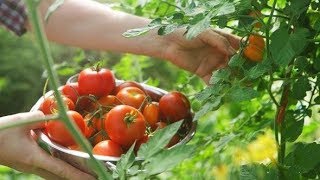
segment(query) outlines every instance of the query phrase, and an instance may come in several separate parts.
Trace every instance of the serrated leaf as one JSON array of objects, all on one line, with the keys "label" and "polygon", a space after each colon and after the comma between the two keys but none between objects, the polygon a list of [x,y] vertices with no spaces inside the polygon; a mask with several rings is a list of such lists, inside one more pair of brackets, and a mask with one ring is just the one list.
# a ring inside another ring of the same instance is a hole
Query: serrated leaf
[{"label": "serrated leaf", "polygon": [[296,29],[294,33],[290,34],[288,34],[287,30],[283,28],[274,32],[271,37],[271,42],[270,47],[271,53],[274,59],[274,63],[281,67],[285,67],[293,60],[294,56],[300,54],[307,44],[307,39],[308,33],[309,33],[307,29],[299,28],[301,29]]},{"label": "serrated leaf", "polygon": [[171,33],[178,28],[178,24],[168,24],[170,25],[161,26],[158,31],[158,35],[166,35]]},{"label": "serrated leaf", "polygon": [[178,130],[180,127],[182,123],[182,121],[178,121],[169,125],[162,129],[155,131],[154,135],[150,137],[148,141],[146,143],[142,144],[138,152],[138,157],[145,159],[147,159],[151,157],[159,152],[164,149],[169,142],[173,136]]},{"label": "serrated leaf", "polygon": [[287,141],[292,142],[293,142],[299,137],[302,132],[304,124],[304,119],[303,117],[298,119],[294,116],[294,112],[292,111],[288,111],[287,113],[286,111],[285,122],[285,126],[283,135]]},{"label": "serrated leaf", "polygon": [[48,11],[46,13],[45,17],[45,21],[48,22],[49,18],[53,12],[57,10],[64,2],[64,0],[55,0],[50,6],[48,9]]},{"label": "serrated leaf", "polygon": [[212,98],[203,105],[201,109],[197,112],[195,114],[193,120],[196,121],[198,120],[205,115],[210,112],[218,109],[220,106],[222,102],[221,100],[222,100],[221,96],[217,96],[217,97]]},{"label": "serrated leaf", "polygon": [[127,154],[123,154],[120,159],[117,163],[116,165],[116,169],[117,170],[113,171],[113,177],[116,178],[124,179],[125,176],[126,178],[127,169],[129,169],[133,164],[135,160],[135,157],[133,149],[134,149],[135,143],[134,143],[126,153]]},{"label": "serrated leaf", "polygon": [[260,94],[257,91],[249,87],[234,86],[227,94],[226,97],[227,100],[231,102],[238,102],[247,101],[255,98]]},{"label": "serrated leaf", "polygon": [[320,145],[314,142],[312,143],[297,143],[295,144],[295,148],[293,148],[293,151],[287,156],[285,161],[286,163],[287,157],[289,158],[291,158],[289,166],[293,166],[294,168],[302,173],[304,173],[308,172],[316,167],[320,162],[320,155],[319,157],[320,151]]},{"label": "serrated leaf", "polygon": [[243,58],[240,54],[234,54],[236,55],[232,56],[228,63],[229,66],[232,67],[241,67],[244,63],[246,60],[247,59]]},{"label": "serrated leaf", "polygon": [[211,78],[209,82],[209,84],[214,85],[220,82],[227,81],[229,81],[229,78],[231,74],[230,69],[224,68],[225,69],[220,69],[214,72],[213,73]]},{"label": "serrated leaf", "polygon": [[146,172],[149,176],[157,174],[171,169],[180,163],[184,160],[191,157],[193,153],[196,148],[195,146],[187,145],[181,145],[173,148],[164,150],[157,154],[153,156],[149,159],[149,162],[145,167]]},{"label": "serrated leaf", "polygon": [[194,38],[204,31],[205,30],[210,27],[211,20],[211,16],[209,15],[206,16],[206,17],[199,21],[194,25],[191,25],[191,26],[188,30],[186,34],[186,38],[189,40],[193,39]]},{"label": "serrated leaf", "polygon": [[300,100],[304,98],[307,94],[306,92],[310,90],[311,90],[311,83],[310,85],[309,81],[307,77],[303,77],[299,78],[296,82],[295,81],[292,87],[292,97],[298,100]]},{"label": "serrated leaf", "polygon": [[247,77],[252,80],[255,79],[259,78],[260,77],[270,70],[272,67],[268,60],[266,58],[265,60],[260,63],[259,63],[255,66],[251,68],[250,69],[248,72],[246,72]]}]

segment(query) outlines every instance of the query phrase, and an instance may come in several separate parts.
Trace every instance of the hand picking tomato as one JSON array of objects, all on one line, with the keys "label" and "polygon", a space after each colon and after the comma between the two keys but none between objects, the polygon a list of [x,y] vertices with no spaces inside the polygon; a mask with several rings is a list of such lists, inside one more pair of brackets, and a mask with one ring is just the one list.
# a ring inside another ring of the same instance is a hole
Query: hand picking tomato
[{"label": "hand picking tomato", "polygon": [[115,87],[115,78],[113,74],[109,69],[101,68],[102,69],[96,68],[97,69],[92,68],[88,68],[83,70],[79,73],[78,79],[79,89],[79,94],[82,95],[87,95],[91,94],[99,97],[110,94],[113,90]]},{"label": "hand picking tomato", "polygon": [[[48,134],[49,138],[64,146],[70,146],[76,144],[76,143],[73,137],[65,125],[61,120],[51,120],[47,122],[45,127]],[[67,111],[67,114],[70,119],[73,120],[83,135],[85,134],[85,122],[82,116],[82,115],[75,111]]]},{"label": "hand picking tomato", "polygon": [[145,119],[148,124],[152,129],[156,129],[156,124],[159,120],[160,113],[159,108],[159,103],[157,102],[150,102],[152,103],[148,103],[144,108],[143,110],[143,114],[145,118]]},{"label": "hand picking tomato", "polygon": [[105,116],[105,129],[109,136],[111,140],[112,140],[127,148],[131,146],[135,141],[143,137],[145,133],[146,129],[146,125],[144,117],[140,111],[135,108],[131,106],[125,105],[118,105],[109,111]]},{"label": "hand picking tomato", "polygon": [[79,87],[77,82],[74,83],[70,83],[65,85],[61,87],[61,93],[65,96],[72,100],[75,105],[79,96]]},{"label": "hand picking tomato", "polygon": [[136,87],[126,87],[122,89],[116,94],[116,96],[119,100],[121,102],[126,105],[129,105],[137,109],[141,108],[140,107],[146,99],[147,96],[146,95],[142,90]]},{"label": "hand picking tomato", "polygon": [[244,52],[245,57],[246,57],[250,60],[256,62],[260,62],[263,58],[263,54],[265,46],[265,44],[264,39],[260,36],[254,35],[250,35],[249,37],[248,44],[245,48],[243,54]]},{"label": "hand picking tomato", "polygon": [[160,112],[166,119],[168,121],[171,123],[181,120],[189,116],[190,114],[190,103],[186,96],[180,92],[176,91],[173,91],[166,94],[159,100],[159,104]]},{"label": "hand picking tomato", "polygon": [[[46,98],[45,98],[43,102],[42,102],[40,106],[40,110],[45,114],[52,114],[56,111],[58,110],[58,105],[56,100],[54,96],[50,96]],[[64,96],[62,96],[62,100],[69,110],[73,110],[75,109],[75,105],[72,100]]]},{"label": "hand picking tomato", "polygon": [[120,157],[123,152],[123,151],[120,145],[115,142],[114,142],[111,140],[105,140],[100,142],[93,147],[93,154],[99,155],[112,156],[116,157]]}]

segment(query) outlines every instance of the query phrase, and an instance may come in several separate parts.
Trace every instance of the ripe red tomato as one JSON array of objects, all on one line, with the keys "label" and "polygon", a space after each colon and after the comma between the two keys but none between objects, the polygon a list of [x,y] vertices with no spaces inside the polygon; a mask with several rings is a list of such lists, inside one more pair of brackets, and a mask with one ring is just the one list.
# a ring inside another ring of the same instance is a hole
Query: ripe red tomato
[{"label": "ripe red tomato", "polygon": [[[59,120],[51,120],[47,122],[46,127],[45,127],[48,134],[49,138],[66,147],[69,146],[76,144],[75,140],[74,140],[72,135],[67,128],[63,122]],[[73,120],[83,135],[85,134],[85,122],[82,116],[82,115],[75,111],[67,111],[67,114],[70,119]]]},{"label": "ripe red tomato", "polygon": [[143,137],[145,133],[146,129],[146,125],[144,117],[141,112],[140,112],[135,108],[131,106],[125,105],[118,105],[109,111],[105,116],[105,129],[111,140],[112,140],[127,148],[131,146],[135,141]]},{"label": "ripe red tomato", "polygon": [[100,97],[96,103],[95,107],[98,108],[99,104],[100,105],[104,107],[111,107],[122,104],[118,98],[114,95],[105,95],[107,96],[102,96],[101,99]]},{"label": "ripe red tomato", "polygon": [[91,94],[100,97],[104,95],[107,95],[111,93],[115,87],[115,78],[112,72],[108,69],[103,68],[94,70],[93,68],[88,68],[81,71],[78,77],[79,90],[79,94],[82,95],[87,95]]},{"label": "ripe red tomato", "polygon": [[144,107],[143,112],[143,114],[145,118],[146,121],[151,128],[154,129],[156,128],[156,124],[159,120],[160,114],[159,107],[159,103],[157,102],[152,102],[148,104]]},{"label": "ripe red tomato", "polygon": [[163,95],[159,101],[159,103],[160,113],[171,123],[181,120],[189,116],[190,114],[190,103],[186,96],[180,92],[176,91],[173,91]]},{"label": "ripe red tomato", "polygon": [[122,89],[126,87],[136,87],[142,90],[142,91],[146,91],[145,90],[142,86],[142,84],[141,86],[138,82],[132,81],[126,81],[116,86],[113,92],[114,96],[115,95]]},{"label": "ripe red tomato", "polygon": [[[45,98],[43,102],[42,102],[40,106],[40,110],[45,114],[51,114],[58,110],[58,105],[56,100],[54,96],[50,96],[46,98]],[[62,96],[62,99],[69,110],[73,110],[75,109],[75,105],[72,100],[64,96]]]},{"label": "ripe red tomato", "polygon": [[122,89],[116,94],[116,96],[123,104],[131,106],[137,109],[139,109],[141,105],[142,105],[146,98],[147,97],[145,93],[140,89],[136,87],[126,87]]},{"label": "ripe red tomato", "polygon": [[120,145],[113,141],[109,140],[105,140],[100,142],[93,147],[93,154],[100,155],[109,156],[120,157],[123,152],[123,151]]},{"label": "ripe red tomato", "polygon": [[62,94],[72,100],[75,105],[79,96],[79,87],[77,82],[74,83],[70,83],[65,85],[60,88]]},{"label": "ripe red tomato", "polygon": [[109,140],[110,139],[105,131],[106,130],[101,130],[95,134],[91,137],[89,139],[91,143],[93,146],[97,144],[102,141],[107,140]]}]

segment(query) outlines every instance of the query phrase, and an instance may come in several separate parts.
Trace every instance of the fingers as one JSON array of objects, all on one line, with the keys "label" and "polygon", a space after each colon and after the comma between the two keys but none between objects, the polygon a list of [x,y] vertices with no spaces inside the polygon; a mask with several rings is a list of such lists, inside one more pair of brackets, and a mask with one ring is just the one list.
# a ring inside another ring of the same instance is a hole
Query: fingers
[{"label": "fingers", "polygon": [[[21,113],[5,116],[0,118],[0,126],[6,126],[13,123],[26,123],[31,122],[36,119],[39,119],[44,118],[44,114],[40,111],[35,111],[33,112],[27,112]],[[43,127],[43,123],[39,122],[41,123],[33,123],[30,125],[24,127],[28,128],[33,128],[31,129],[39,128]]]},{"label": "fingers", "polygon": [[229,56],[233,55],[235,52],[235,51],[226,37],[223,36],[216,32],[209,29],[200,34],[199,37],[204,43],[208,44],[214,48],[218,49],[221,52]]},{"label": "fingers", "polygon": [[234,35],[230,33],[225,32],[221,29],[214,29],[213,31],[217,33],[226,38],[229,42],[233,49],[238,50],[240,47],[241,37]]}]

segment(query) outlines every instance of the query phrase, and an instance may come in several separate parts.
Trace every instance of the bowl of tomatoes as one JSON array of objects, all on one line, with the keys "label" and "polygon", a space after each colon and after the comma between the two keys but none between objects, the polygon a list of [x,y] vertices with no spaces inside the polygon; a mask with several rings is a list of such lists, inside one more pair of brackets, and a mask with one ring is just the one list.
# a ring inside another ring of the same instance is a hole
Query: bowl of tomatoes
[{"label": "bowl of tomatoes", "polygon": [[[67,114],[70,120],[73,120],[78,129],[81,133],[89,142],[92,146],[92,153],[95,158],[103,162],[110,171],[114,170],[122,154],[126,153],[130,147],[134,146],[134,151],[137,152],[142,144],[147,142],[150,136],[158,130],[178,121],[182,121],[179,129],[166,146],[167,149],[186,143],[191,140],[195,133],[197,123],[192,121],[192,113],[189,100],[184,94],[178,91],[173,91],[169,92],[160,88],[141,83],[116,79],[111,70],[103,68],[98,69],[88,68],[83,70],[79,73],[69,78],[66,83],[59,88],[62,100],[67,109]],[[46,122],[44,129],[36,131],[40,144],[45,145],[47,151],[52,155],[63,160],[87,173],[95,174],[89,165],[89,154],[81,150],[81,148],[76,142],[71,134],[62,121],[56,120],[50,120]],[[40,98],[32,108],[31,111],[41,111],[47,115],[58,113],[58,106],[53,91],[48,91],[44,96]],[[137,161],[142,159],[136,156]]]}]

